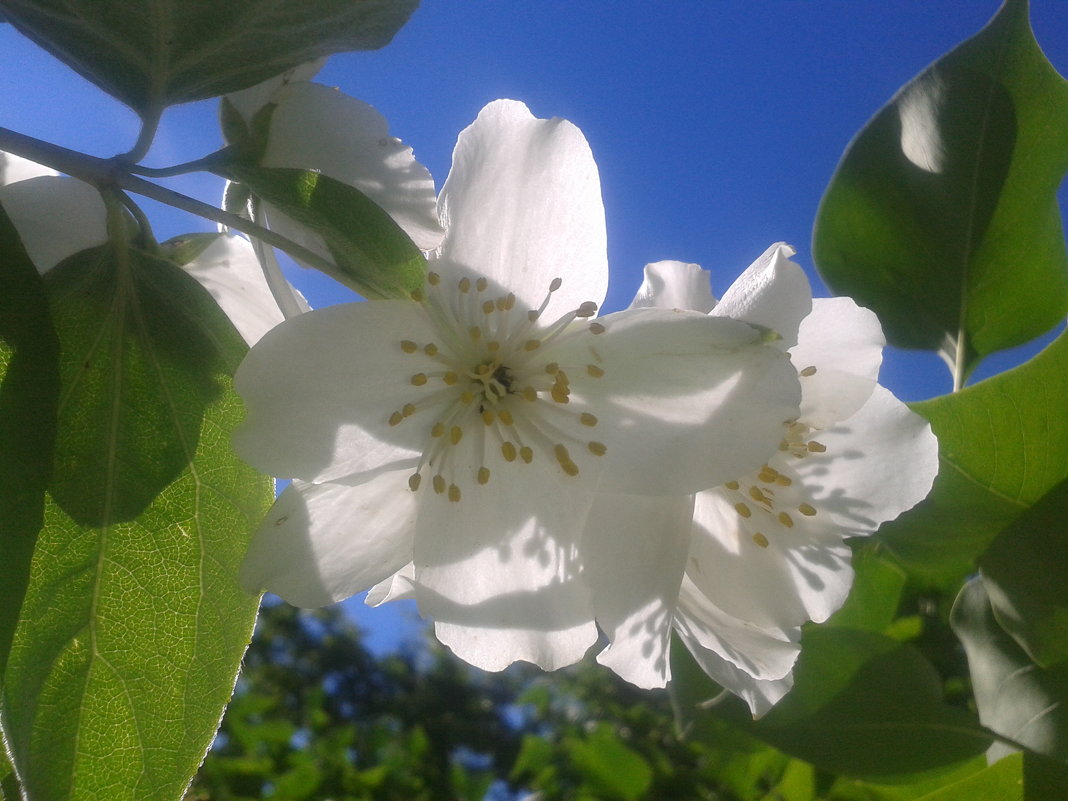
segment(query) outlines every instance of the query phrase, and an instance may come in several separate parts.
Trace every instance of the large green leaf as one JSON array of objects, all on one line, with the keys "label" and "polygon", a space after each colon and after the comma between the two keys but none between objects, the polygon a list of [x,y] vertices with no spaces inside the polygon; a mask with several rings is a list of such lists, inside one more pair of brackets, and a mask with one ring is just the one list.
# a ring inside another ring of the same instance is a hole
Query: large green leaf
[{"label": "large green leaf", "polygon": [[0,205],[0,518],[3,522],[0,528],[0,683],[28,580],[34,544],[43,522],[45,491],[51,476],[59,392],[58,341],[53,328],[43,281],[26,253],[10,220]]},{"label": "large green leaf", "polygon": [[57,438],[64,465],[57,466],[54,486],[65,502],[48,502],[7,671],[3,699],[4,732],[26,791],[34,801],[86,800],[173,801],[180,797],[212,740],[252,630],[258,600],[239,589],[235,576],[251,531],[271,501],[271,483],[235,458],[228,441],[243,412],[228,378],[247,348],[207,293],[173,264],[134,251],[108,268],[104,248],[73,258],[48,276],[61,352],[62,397]]},{"label": "large green leaf", "polygon": [[997,537],[981,558],[980,565],[985,586],[997,621],[1027,653],[1034,662],[1043,667],[1068,660],[1068,523],[1068,479],[1059,484]]},{"label": "large green leaf", "polygon": [[1065,413],[1068,394],[1068,334],[1064,334],[1026,364],[953,394],[911,405],[913,409],[929,420],[940,444],[940,471],[929,497],[915,508],[882,527],[879,538],[911,570],[957,582],[974,568],[975,561],[997,534],[1068,475],[1068,417]]},{"label": "large green leaf", "polygon": [[1062,320],[1068,307],[1068,263],[1055,193],[1068,164],[1068,85],[1046,60],[1031,33],[1026,0],[1009,0],[984,30],[933,64],[905,87],[867,125],[848,147],[820,205],[814,232],[813,255],[822,276],[834,291],[849,295],[878,313],[892,345],[942,350],[958,362],[958,373],[964,377],[984,355],[1028,341]]},{"label": "large green leaf", "polygon": [[[958,596],[951,613],[951,625],[963,644],[968,659],[974,694],[981,721],[990,729],[1041,754],[1068,761],[1068,662],[1061,662],[1046,668],[1039,668],[998,624],[981,578],[969,580]],[[991,748],[992,756],[997,757],[1010,751],[1011,747],[998,743]]]},{"label": "large green leaf", "polygon": [[701,715],[720,714],[759,739],[822,768],[849,776],[877,780],[952,766],[985,751],[991,739],[965,711],[943,704],[940,678],[916,649],[874,632],[840,627],[812,627],[805,631],[801,655],[794,671],[795,687],[761,720],[752,722],[744,705],[731,698],[708,712],[698,711],[702,702],[715,694],[715,688],[687,658],[676,667],[675,654],[682,649],[673,649],[673,690],[680,706],[692,716],[695,736],[701,737]]},{"label": "large green leaf", "polygon": [[564,740],[564,745],[571,763],[597,797],[625,801],[635,801],[645,796],[653,777],[653,772],[645,757],[622,743],[619,733],[602,724],[584,738],[571,737]]},{"label": "large green leaf", "polygon": [[384,210],[355,188],[316,172],[296,169],[247,166],[229,166],[224,176],[246,185],[255,195],[271,204],[323,240],[336,268],[326,273],[368,298],[386,298],[405,297],[423,285],[426,272],[426,259],[408,236]]},{"label": "large green leaf", "polygon": [[1023,799],[1023,754],[1010,755],[990,766],[963,779],[920,797],[917,801],[1009,801],[1013,799]]},{"label": "large green leaf", "polygon": [[248,87],[301,63],[337,52],[379,48],[388,43],[418,5],[416,0],[156,0],[4,0],[6,19],[59,59],[145,116],[156,113],[167,105],[215,96]]}]

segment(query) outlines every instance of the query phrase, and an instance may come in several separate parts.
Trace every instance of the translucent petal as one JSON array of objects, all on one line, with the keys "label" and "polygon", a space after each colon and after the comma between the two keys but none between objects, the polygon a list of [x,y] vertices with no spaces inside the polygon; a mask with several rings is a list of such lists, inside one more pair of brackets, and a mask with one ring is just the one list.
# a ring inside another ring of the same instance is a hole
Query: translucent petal
[{"label": "translucent petal", "polygon": [[358,189],[386,211],[405,231],[421,249],[432,249],[440,243],[443,233],[438,221],[434,182],[427,169],[415,160],[411,147],[389,134],[387,121],[372,107],[333,88],[309,82],[294,82],[282,86],[272,98],[277,105],[272,115],[267,149],[260,164],[267,167],[287,167],[314,170]]},{"label": "translucent petal", "polygon": [[380,582],[369,590],[364,602],[369,606],[376,607],[394,600],[410,599],[414,600],[415,596],[414,577],[414,562],[409,562],[396,573]]},{"label": "translucent petal", "polygon": [[709,312],[717,304],[711,292],[710,271],[701,269],[700,265],[668,260],[645,265],[643,282],[629,308],[645,308],[652,307]]},{"label": "translucent petal", "polygon": [[654,495],[686,494],[725,482],[760,466],[779,445],[783,421],[796,417],[800,392],[796,371],[780,350],[759,343],[760,333],[744,323],[697,313],[642,308],[610,315],[597,321],[607,330],[596,337],[575,337],[567,342],[566,362],[602,365],[603,375],[592,379],[578,369],[571,384],[578,400],[587,402],[600,418],[596,436],[607,448],[601,481],[603,490]]},{"label": "translucent petal", "polygon": [[535,464],[511,470],[491,452],[486,465],[492,474],[487,485],[463,486],[459,502],[435,493],[425,482],[419,493],[421,505],[415,543],[416,597],[422,614],[435,620],[436,637],[468,663],[487,670],[499,670],[520,659],[551,670],[577,661],[598,637],[575,539],[581,531],[592,499],[588,492],[568,492],[549,471]]},{"label": "translucent petal", "polygon": [[296,606],[311,608],[336,602],[362,591],[389,577],[411,560],[416,507],[414,496],[407,488],[408,470],[381,474],[371,480],[351,486],[339,483],[309,484],[296,480],[281,494],[259,528],[241,566],[239,580],[251,593],[268,589]]},{"label": "translucent petal", "polygon": [[398,425],[390,425],[391,415],[423,397],[412,384],[412,375],[441,373],[441,365],[420,351],[404,353],[402,342],[430,343],[435,338],[421,307],[411,301],[398,300],[346,304],[320,309],[291,319],[269,331],[248,354],[235,375],[235,386],[246,402],[248,417],[234,434],[234,446],[239,455],[258,469],[279,477],[295,477],[310,481],[327,481],[362,472],[400,467],[402,462],[413,464],[416,453],[421,452],[433,421],[434,408],[424,408]]},{"label": "translucent petal", "polygon": [[535,119],[522,103],[501,99],[485,106],[473,124],[460,134],[453,156],[452,169],[439,197],[439,211],[447,234],[430,268],[442,273],[474,271],[516,295],[522,307],[538,308],[553,278],[562,278],[562,288],[555,293],[545,315],[550,320],[588,300],[599,305],[604,300],[608,278],[605,221],[597,168],[582,132],[564,119]]},{"label": "translucent petal", "polygon": [[856,305],[850,298],[814,299],[812,311],[801,323],[797,345],[791,349],[791,357],[799,372],[815,366],[815,372],[802,379],[801,421],[818,428],[825,428],[853,414],[867,401],[877,381],[885,340],[878,318],[869,310]]},{"label": "translucent petal", "polygon": [[927,422],[878,384],[866,404],[854,415],[829,429],[818,433],[818,441],[826,447],[825,453],[812,455],[800,461],[794,469],[802,479],[815,507],[826,513],[850,536],[872,533],[882,524],[914,506],[927,496],[938,471],[938,443]]},{"label": "translucent petal", "polygon": [[14,154],[0,151],[0,186],[42,176],[57,176],[57,172],[48,167]]},{"label": "translucent petal", "polygon": [[39,271],[43,273],[53,268],[61,261],[80,251],[105,244],[108,240],[106,207],[100,193],[90,185],[72,178],[45,175],[16,182],[0,187],[0,203],[16,228],[27,252]]},{"label": "translucent petal", "polygon": [[802,268],[788,259],[796,252],[792,247],[782,242],[768,248],[752,265],[745,270],[727,290],[712,311],[713,315],[733,318],[770,329],[781,336],[780,345],[786,349],[797,343],[799,325],[811,309],[812,299],[810,286]]},{"label": "translucent petal", "polygon": [[609,641],[609,646],[598,655],[597,660],[631,683],[643,688],[663,687],[670,677],[669,648],[675,605],[689,547],[693,501],[692,496],[656,497],[629,495],[602,494],[597,496],[587,522],[581,545],[585,579],[590,588],[597,621]]},{"label": "translucent petal", "polygon": [[247,123],[251,122],[255,114],[266,104],[273,101],[276,94],[285,86],[291,83],[309,81],[315,76],[326,62],[326,56],[313,61],[304,63],[249,88],[232,93],[225,96]]}]

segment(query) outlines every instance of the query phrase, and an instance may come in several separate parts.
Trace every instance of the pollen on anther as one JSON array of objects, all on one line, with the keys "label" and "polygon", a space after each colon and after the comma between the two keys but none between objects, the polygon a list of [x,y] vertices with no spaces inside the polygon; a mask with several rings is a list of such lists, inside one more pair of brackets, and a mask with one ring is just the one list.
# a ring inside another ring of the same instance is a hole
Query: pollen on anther
[{"label": "pollen on anther", "polygon": [[484,277],[479,277],[476,281],[476,288],[478,292],[483,292],[487,289],[488,285],[488,280]]},{"label": "pollen on anther", "polygon": [[416,342],[408,340],[402,340],[400,344],[402,350],[406,353],[410,354],[416,352],[418,346]]},{"label": "pollen on anther", "polygon": [[450,431],[450,442],[454,445],[458,444],[461,440],[463,436],[463,430],[458,426],[453,426]]},{"label": "pollen on anther", "polygon": [[523,346],[524,350],[529,352],[538,349],[541,345],[541,341],[536,339],[530,339],[525,342]]},{"label": "pollen on anther", "polygon": [[824,453],[827,449],[825,445],[816,441],[809,441],[806,446],[807,450],[812,453]]},{"label": "pollen on anther", "polygon": [[459,488],[456,484],[451,484],[448,489],[448,497],[449,501],[454,502],[459,502],[461,499],[461,492]]},{"label": "pollen on anther", "polygon": [[404,418],[403,414],[398,411],[394,411],[390,416],[388,422],[390,426],[395,426],[402,422]]},{"label": "pollen on anther", "polygon": [[402,416],[406,418],[412,416],[416,411],[415,404],[407,403],[402,407],[401,412]]},{"label": "pollen on anther", "polygon": [[596,378],[603,377],[605,371],[597,365],[592,364],[588,364],[586,368],[589,375]]},{"label": "pollen on anther", "polygon": [[527,401],[532,402],[536,401],[538,396],[537,392],[534,388],[530,386],[526,386],[519,394]]},{"label": "pollen on anther", "polygon": [[481,417],[485,425],[489,426],[493,425],[495,418],[494,412],[490,409],[486,409],[481,412]]},{"label": "pollen on anther", "polygon": [[497,413],[498,418],[504,425],[509,426],[514,425],[514,419],[511,413],[508,409],[500,409]]},{"label": "pollen on anther", "polygon": [[517,450],[515,446],[512,442],[504,442],[501,447],[502,455],[506,461],[513,462],[517,457]]},{"label": "pollen on anther", "polygon": [[554,362],[550,362],[545,365],[544,369],[546,373],[550,375],[554,375],[559,371],[559,367],[558,363]]},{"label": "pollen on anther", "polygon": [[778,486],[788,487],[792,485],[792,479],[782,474],[778,474],[776,477],[775,482]]},{"label": "pollen on anther", "polygon": [[779,522],[784,526],[788,528],[792,528],[794,524],[793,520],[789,514],[785,512],[781,512],[778,516]]},{"label": "pollen on anther", "polygon": [[598,421],[597,417],[590,413],[585,412],[580,415],[580,422],[584,425],[592,427],[597,425]]},{"label": "pollen on anther", "polygon": [[818,372],[816,366],[808,366],[798,372],[801,377],[810,377]]},{"label": "pollen on anther", "polygon": [[798,506],[798,511],[802,514],[806,516],[813,516],[817,514],[817,510],[812,506],[806,503],[803,503]]},{"label": "pollen on anther", "polygon": [[484,485],[488,483],[490,478],[490,470],[484,466],[483,466],[478,469],[477,476],[477,480],[480,485]]},{"label": "pollen on anther", "polygon": [[767,548],[769,545],[769,541],[765,535],[761,532],[757,532],[752,535],[753,542],[758,546],[762,548]]},{"label": "pollen on anther", "polygon": [[468,293],[470,289],[471,283],[469,278],[465,277],[458,282],[458,288],[461,293]]},{"label": "pollen on anther", "polygon": [[443,436],[445,432],[445,426],[443,422],[439,421],[432,426],[431,432],[431,436],[434,438],[439,438]]},{"label": "pollen on anther", "polygon": [[554,385],[550,393],[551,398],[557,403],[561,404],[565,404],[569,403],[569,393],[566,387],[562,387],[559,385]]},{"label": "pollen on anther", "polygon": [[749,489],[749,496],[754,500],[762,504],[768,505],[772,504],[770,500],[758,487],[752,486]]},{"label": "pollen on anther", "polygon": [[437,473],[432,480],[432,485],[435,493],[442,494],[446,491],[446,482],[443,476]]},{"label": "pollen on anther", "polygon": [[422,373],[413,374],[410,380],[410,383],[415,386],[422,386],[426,384],[428,380],[426,375]]},{"label": "pollen on anther", "polygon": [[460,396],[460,401],[465,405],[469,405],[474,401],[475,397],[474,393],[470,391],[463,391]]},{"label": "pollen on anther", "polygon": [[531,463],[533,459],[533,451],[531,447],[527,446],[524,446],[519,449],[519,455],[523,462],[527,464]]},{"label": "pollen on anther", "polygon": [[740,502],[735,504],[734,508],[739,515],[744,518],[750,518],[752,513],[750,509],[745,503]]},{"label": "pollen on anther", "polygon": [[536,310],[528,310],[527,317],[529,322],[536,322],[540,315],[540,312]]},{"label": "pollen on anther", "polygon": [[729,490],[737,491],[740,487],[739,482],[735,481],[726,482],[724,486]]},{"label": "pollen on anther", "polygon": [[409,487],[412,492],[417,491],[421,483],[421,475],[418,473],[414,473],[409,477],[408,482]]},{"label": "pollen on anther", "polygon": [[435,286],[440,285],[440,275],[432,271],[427,273],[427,281],[430,285]]},{"label": "pollen on anther", "polygon": [[452,371],[448,371],[442,375],[442,380],[447,386],[452,386],[458,383],[459,379],[458,374]]},{"label": "pollen on anther", "polygon": [[500,347],[500,343],[494,340],[486,343],[487,350],[491,353],[495,353],[499,351]]},{"label": "pollen on anther", "polygon": [[469,333],[472,340],[476,341],[480,340],[482,336],[482,331],[480,326],[474,326],[470,328]]},{"label": "pollen on anther", "polygon": [[417,288],[410,293],[410,296],[413,301],[420,303],[426,298],[422,290]]},{"label": "pollen on anther", "polygon": [[567,475],[572,476],[578,475],[579,471],[578,467],[571,458],[566,446],[557,443],[554,447],[554,455],[558,463]]},{"label": "pollen on anther", "polygon": [[437,346],[432,343],[430,343],[425,346],[423,350],[426,355],[431,357],[436,356],[439,350]]},{"label": "pollen on anther", "polygon": [[589,452],[597,456],[603,456],[606,452],[607,448],[603,443],[595,441],[591,441],[587,443],[587,448]]}]

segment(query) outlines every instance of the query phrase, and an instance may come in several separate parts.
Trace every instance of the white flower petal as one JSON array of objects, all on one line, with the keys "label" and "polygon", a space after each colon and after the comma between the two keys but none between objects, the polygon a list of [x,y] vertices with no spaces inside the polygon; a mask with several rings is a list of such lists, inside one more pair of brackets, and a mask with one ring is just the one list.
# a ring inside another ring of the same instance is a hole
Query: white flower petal
[{"label": "white flower petal", "polygon": [[413,562],[409,562],[393,575],[380,582],[370,589],[365,599],[366,605],[376,607],[388,602],[396,600],[408,599],[415,600],[415,590],[414,579],[415,571]]},{"label": "white flower petal", "polygon": [[309,484],[296,480],[281,494],[256,533],[240,569],[239,582],[250,591],[268,590],[299,607],[313,608],[336,602],[362,591],[392,575],[411,559],[416,507],[414,496],[407,489],[408,471],[386,473],[352,487],[339,483]]},{"label": "white flower petal", "polygon": [[796,416],[800,391],[795,370],[779,350],[759,343],[760,333],[742,322],[695,313],[650,308],[617,313],[597,320],[607,331],[595,338],[575,337],[567,361],[603,365],[603,377],[572,379],[576,394],[590,404],[602,422],[596,429],[597,438],[607,446],[602,483],[603,490],[655,495],[685,494],[722,483],[760,466],[778,447],[783,421]]},{"label": "white flower petal", "polygon": [[310,81],[326,63],[326,56],[313,61],[304,63],[251,87],[226,95],[227,99],[244,119],[249,124],[257,112],[265,105],[273,101],[277,92],[290,83]]},{"label": "white flower petal", "polygon": [[587,522],[581,545],[585,581],[590,588],[597,621],[609,640],[609,646],[598,655],[597,660],[631,683],[643,688],[662,687],[670,677],[669,648],[675,605],[689,547],[693,496],[653,497],[606,494],[597,496]]},{"label": "white flower petal", "polygon": [[314,170],[358,189],[386,211],[413,240],[418,247],[425,250],[436,247],[444,234],[438,222],[434,182],[427,169],[414,159],[412,148],[389,134],[386,119],[369,105],[329,87],[307,82],[293,82],[281,87],[272,98],[277,105],[272,115],[267,148],[261,162],[264,167],[282,167]]},{"label": "white flower petal", "polygon": [[320,309],[289,320],[268,332],[250,351],[235,374],[235,387],[245,400],[249,415],[234,435],[234,449],[253,466],[278,477],[297,477],[309,481],[327,481],[366,471],[399,468],[402,462],[414,464],[414,455],[423,449],[426,427],[420,424],[390,425],[391,415],[419,398],[411,382],[414,374],[432,375],[442,367],[418,350],[411,354],[403,352],[401,341],[432,342],[434,337],[422,308],[410,301],[398,300],[354,303]]},{"label": "white flower petal", "polygon": [[849,298],[814,299],[811,313],[801,323],[798,342],[790,351],[792,360],[799,371],[815,366],[815,373],[803,378],[800,420],[816,428],[825,428],[851,415],[867,401],[877,381],[885,339],[877,317],[869,310],[857,305]]},{"label": "white flower petal", "polygon": [[183,266],[216,300],[249,345],[253,345],[269,330],[283,321],[284,317],[267,285],[262,269],[249,241],[239,236],[222,235],[210,245],[193,261]]},{"label": "white flower petal", "polygon": [[604,298],[608,279],[605,221],[598,172],[586,140],[579,129],[564,119],[535,119],[522,103],[500,99],[484,107],[475,122],[460,134],[453,156],[453,166],[439,198],[439,212],[447,234],[430,268],[442,273],[474,272],[514,293],[524,307],[538,309],[553,278],[563,278],[563,286],[553,297],[546,314],[550,320],[588,300],[600,305]]},{"label": "white flower petal", "polygon": [[814,454],[800,461],[795,468],[818,510],[829,514],[848,536],[871,534],[882,524],[914,506],[926,497],[938,472],[938,443],[927,422],[878,384],[867,403],[854,415],[831,428],[818,433],[819,442],[827,447],[825,454]]},{"label": "white flower petal", "polygon": [[645,265],[643,282],[629,308],[646,308],[651,307],[697,311],[709,313],[717,303],[711,293],[710,272],[695,264],[667,260]]},{"label": "white flower petal", "polygon": [[0,203],[16,228],[27,252],[40,273],[44,273],[65,259],[83,250],[105,244],[108,240],[106,207],[100,193],[90,185],[72,178],[45,175],[0,186]]},{"label": "white flower petal", "polygon": [[14,154],[0,151],[0,187],[9,184],[42,176],[57,176],[57,172],[48,167]]},{"label": "white flower petal", "polygon": [[788,348],[796,344],[798,337],[798,326],[812,308],[811,288],[802,268],[788,259],[796,252],[786,243],[778,243],[768,248],[753,264],[744,271],[728,289],[712,311],[712,315],[732,318],[773,330],[781,336],[780,346]]},{"label": "white flower petal", "polygon": [[520,659],[551,670],[578,661],[597,637],[588,591],[582,577],[575,539],[581,531],[592,499],[589,493],[567,491],[544,466],[507,464],[491,460],[489,484],[463,488],[463,497],[455,503],[426,486],[419,490],[420,511],[415,543],[416,597],[422,614],[435,620],[436,637],[468,663],[487,670],[499,670]]}]

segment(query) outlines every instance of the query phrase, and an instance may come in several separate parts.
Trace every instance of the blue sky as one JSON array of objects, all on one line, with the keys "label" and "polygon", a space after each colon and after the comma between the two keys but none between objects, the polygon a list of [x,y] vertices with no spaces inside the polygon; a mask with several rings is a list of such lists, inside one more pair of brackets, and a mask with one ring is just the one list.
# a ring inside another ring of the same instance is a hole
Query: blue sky
[{"label": "blue sky", "polygon": [[[564,116],[583,128],[599,165],[607,214],[612,283],[606,309],[629,303],[646,262],[668,258],[697,262],[711,270],[717,295],[770,243],[784,239],[799,249],[797,260],[808,269],[811,228],[818,201],[847,142],[893,93],[926,65],[981,28],[999,5],[993,0],[671,0],[657,4],[642,0],[538,0],[427,0],[384,51],[334,56],[318,78],[376,106],[441,184],[447,174],[456,136],[492,98],[511,97],[525,101],[538,116]],[[0,125],[105,157],[131,147],[137,131],[135,115],[26,42],[6,24],[0,27]],[[162,166],[196,158],[221,146],[213,101],[169,110],[148,164]],[[940,394],[950,389],[949,374],[934,355],[888,353],[882,382],[908,401]],[[1068,5],[1062,0],[1032,0],[1032,21],[1039,43],[1062,74],[1068,73]],[[149,207],[161,239],[191,230],[211,229],[205,222]],[[316,306],[345,298],[310,272],[292,274]],[[199,177],[172,181],[174,188],[214,201],[221,191],[218,179]],[[388,625],[374,635],[378,642],[389,640]],[[1005,367],[1000,358],[983,372]],[[828,294],[817,280],[816,295]]]}]

